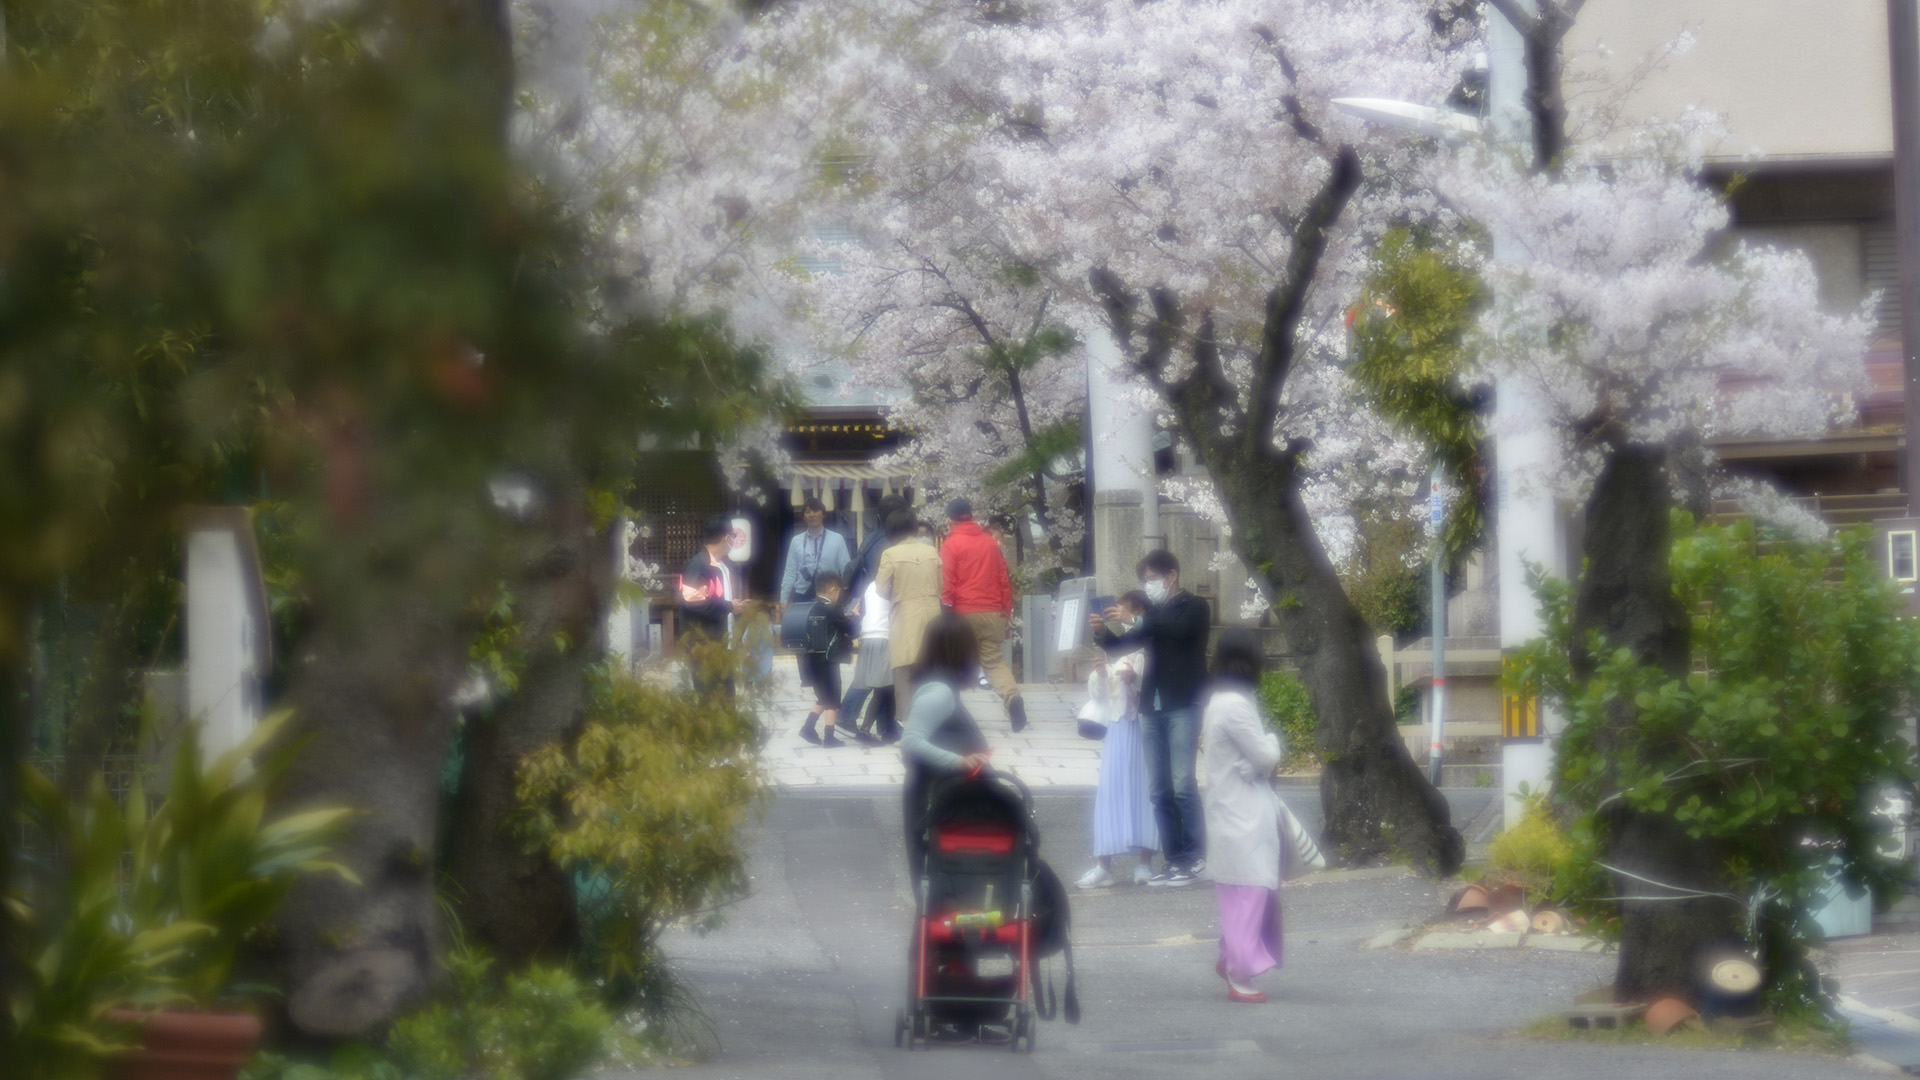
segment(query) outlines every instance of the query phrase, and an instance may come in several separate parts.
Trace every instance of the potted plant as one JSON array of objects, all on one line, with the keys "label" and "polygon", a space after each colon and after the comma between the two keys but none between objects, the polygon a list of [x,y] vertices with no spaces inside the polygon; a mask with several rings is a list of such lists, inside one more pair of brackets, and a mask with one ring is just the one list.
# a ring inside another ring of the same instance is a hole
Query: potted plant
[{"label": "potted plant", "polygon": [[15,1012],[33,1017],[48,1040],[80,1057],[104,1058],[118,1080],[210,1080],[233,1077],[251,1055],[261,1033],[259,1019],[230,1001],[232,965],[245,940],[274,913],[298,874],[317,871],[353,875],[324,857],[350,812],[328,808],[266,821],[267,789],[286,767],[286,750],[253,760],[284,722],[284,713],[266,719],[244,743],[203,767],[197,739],[190,728],[175,759],[166,798],[149,812],[145,791],[137,781],[121,806],[97,780],[91,798],[70,809],[45,779],[29,776],[33,809],[62,852],[54,895],[62,899],[42,915],[46,977],[39,986],[52,997]]}]

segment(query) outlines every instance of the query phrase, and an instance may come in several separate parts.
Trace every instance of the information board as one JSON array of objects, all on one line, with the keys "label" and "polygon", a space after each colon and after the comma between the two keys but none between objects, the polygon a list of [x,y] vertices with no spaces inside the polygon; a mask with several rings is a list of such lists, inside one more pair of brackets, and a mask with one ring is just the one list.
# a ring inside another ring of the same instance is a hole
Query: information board
[{"label": "information board", "polygon": [[1090,577],[1063,581],[1058,592],[1055,649],[1061,653],[1072,652],[1085,642],[1090,601],[1094,582]]}]

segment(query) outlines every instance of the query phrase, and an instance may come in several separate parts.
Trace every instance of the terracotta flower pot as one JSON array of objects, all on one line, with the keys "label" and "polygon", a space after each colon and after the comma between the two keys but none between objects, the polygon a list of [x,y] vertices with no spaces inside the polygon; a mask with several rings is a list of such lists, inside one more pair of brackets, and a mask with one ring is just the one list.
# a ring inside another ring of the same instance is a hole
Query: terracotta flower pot
[{"label": "terracotta flower pot", "polygon": [[1656,1035],[1663,1035],[1681,1026],[1700,1027],[1702,1022],[1699,1014],[1685,1002],[1676,998],[1668,997],[1659,999],[1650,1005],[1644,1015],[1644,1022],[1649,1031]]},{"label": "terracotta flower pot", "polygon": [[1537,933],[1550,934],[1564,933],[1570,929],[1570,922],[1563,913],[1553,908],[1543,907],[1535,911],[1531,924],[1532,930]]},{"label": "terracotta flower pot", "polygon": [[1487,924],[1487,929],[1495,932],[1512,933],[1528,931],[1531,924],[1525,910],[1516,909],[1496,917]]},{"label": "terracotta flower pot", "polygon": [[1447,910],[1451,914],[1459,915],[1484,913],[1487,909],[1487,891],[1477,884],[1469,884],[1457,891],[1450,900]]},{"label": "terracotta flower pot", "polygon": [[251,1058],[262,1037],[263,1028],[259,1018],[249,1013],[229,1012],[165,1011],[147,1013],[116,1009],[108,1014],[111,1019],[136,1026],[141,1048],[118,1055],[110,1063],[107,1076],[112,1080],[233,1080]]},{"label": "terracotta flower pot", "polygon": [[1502,915],[1523,908],[1525,903],[1525,887],[1517,883],[1507,882],[1497,887],[1487,894],[1487,911],[1493,915]]}]

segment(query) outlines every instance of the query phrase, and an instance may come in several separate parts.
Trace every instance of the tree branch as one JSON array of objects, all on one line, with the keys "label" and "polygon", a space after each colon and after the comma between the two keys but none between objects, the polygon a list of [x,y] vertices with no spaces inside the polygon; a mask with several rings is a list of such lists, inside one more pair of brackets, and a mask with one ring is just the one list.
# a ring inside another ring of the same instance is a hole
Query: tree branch
[{"label": "tree branch", "polygon": [[1305,312],[1305,302],[1327,245],[1330,231],[1361,181],[1361,167],[1358,154],[1351,146],[1342,146],[1335,156],[1331,176],[1302,214],[1284,277],[1269,294],[1252,393],[1250,424],[1247,436],[1264,455],[1272,437],[1281,394],[1295,356],[1297,327]]}]

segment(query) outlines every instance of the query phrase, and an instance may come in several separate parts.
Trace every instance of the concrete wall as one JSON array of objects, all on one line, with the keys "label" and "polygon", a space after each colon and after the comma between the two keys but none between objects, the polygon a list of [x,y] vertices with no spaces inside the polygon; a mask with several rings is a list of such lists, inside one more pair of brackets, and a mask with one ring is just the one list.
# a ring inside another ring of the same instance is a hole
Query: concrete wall
[{"label": "concrete wall", "polygon": [[1576,111],[1596,100],[1601,86],[1619,83],[1638,65],[1686,30],[1693,32],[1693,48],[1646,76],[1624,99],[1619,115],[1627,123],[1650,117],[1673,119],[1691,105],[1723,115],[1729,134],[1715,153],[1733,158],[1754,151],[1771,158],[1828,157],[1888,157],[1893,150],[1886,6],[1877,0],[1589,0],[1567,40],[1570,103]]}]

